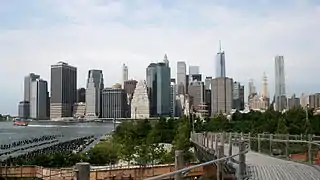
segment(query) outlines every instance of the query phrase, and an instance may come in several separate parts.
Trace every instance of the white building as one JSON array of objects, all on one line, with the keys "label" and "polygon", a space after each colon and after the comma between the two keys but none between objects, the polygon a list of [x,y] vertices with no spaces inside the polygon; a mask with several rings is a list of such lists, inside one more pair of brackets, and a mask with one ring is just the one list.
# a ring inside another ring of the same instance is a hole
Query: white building
[{"label": "white building", "polygon": [[86,114],[85,112],[87,118],[95,118],[101,116],[102,111],[101,104],[101,96],[102,90],[104,87],[102,70],[89,70],[87,82],[86,93],[86,109],[85,107],[86,112]]},{"label": "white building", "polygon": [[131,104],[131,118],[134,119],[145,119],[150,117],[149,101],[148,96],[147,90],[147,86],[145,81],[139,81],[136,86]]}]

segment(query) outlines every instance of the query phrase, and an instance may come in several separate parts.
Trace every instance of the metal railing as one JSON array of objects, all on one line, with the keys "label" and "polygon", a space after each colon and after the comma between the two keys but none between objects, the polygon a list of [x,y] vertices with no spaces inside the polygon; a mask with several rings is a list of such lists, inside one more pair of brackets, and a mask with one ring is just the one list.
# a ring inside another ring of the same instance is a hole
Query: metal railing
[{"label": "metal railing", "polygon": [[[245,155],[250,149],[250,145],[248,146],[247,142],[242,138],[237,141],[238,142],[230,141],[228,142],[231,144],[230,148],[236,142],[239,146],[239,152],[235,154],[229,154],[228,156],[224,156],[224,142],[223,138],[219,145],[218,140],[216,135],[216,137],[215,142],[217,142],[216,145],[216,149],[214,149],[218,152],[216,154],[218,159],[215,159],[207,162],[192,166],[184,168],[165,174],[154,177],[148,178],[145,180],[159,180],[170,177],[175,176],[175,179],[179,179],[189,171],[196,168],[205,166],[213,164],[217,164],[217,179],[221,179],[222,174],[222,163],[228,161],[232,160],[233,163],[234,161],[233,157],[239,156],[238,169],[237,167],[238,171],[237,173],[238,179],[243,179],[245,176],[246,167],[245,162]],[[191,135],[191,141],[205,148],[204,144],[198,144],[199,138],[204,134],[200,133],[194,133],[192,134]]]}]

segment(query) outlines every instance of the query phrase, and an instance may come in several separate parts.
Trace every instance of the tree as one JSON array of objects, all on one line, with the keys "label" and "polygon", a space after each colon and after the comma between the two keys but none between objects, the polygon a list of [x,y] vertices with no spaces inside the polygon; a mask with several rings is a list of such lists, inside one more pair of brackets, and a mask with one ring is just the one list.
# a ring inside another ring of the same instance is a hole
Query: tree
[{"label": "tree", "polygon": [[277,132],[279,134],[287,134],[288,132],[285,120],[284,118],[280,118],[278,122],[277,129],[276,133]]}]

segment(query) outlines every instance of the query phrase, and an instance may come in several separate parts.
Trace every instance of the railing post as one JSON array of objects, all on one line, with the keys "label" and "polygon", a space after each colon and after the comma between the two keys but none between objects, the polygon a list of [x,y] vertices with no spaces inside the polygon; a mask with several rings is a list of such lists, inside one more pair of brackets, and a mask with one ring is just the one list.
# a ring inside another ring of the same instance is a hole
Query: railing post
[{"label": "railing post", "polygon": [[218,135],[220,134],[216,133],[215,134],[215,150],[217,153],[218,149],[218,140],[219,142]]},{"label": "railing post", "polygon": [[246,163],[245,165],[246,159],[245,155],[246,145],[244,141],[240,141],[239,154],[240,152],[239,157],[239,179],[242,180],[244,179],[246,172]]},{"label": "railing post", "polygon": [[216,134],[212,133],[210,142],[211,144],[211,149],[214,149],[214,139],[215,135]]},{"label": "railing post", "polygon": [[272,144],[273,134],[269,134],[269,153],[272,157],[273,156],[272,149]]},{"label": "railing post", "polygon": [[[223,178],[223,165],[222,161],[218,161],[220,162],[217,162],[217,180],[222,180]],[[224,154],[223,153],[224,146],[223,145],[219,145],[218,147],[218,151],[217,158],[218,159],[222,158]]]},{"label": "railing post", "polygon": [[258,152],[261,153],[261,139],[260,138],[261,134],[258,134]]},{"label": "railing post", "polygon": [[309,164],[313,164],[312,153],[312,135],[310,134],[308,134],[308,160]]},{"label": "railing post", "polygon": [[289,155],[288,151],[289,147],[289,134],[287,134],[286,137],[285,149],[285,153],[286,159],[289,159]]},{"label": "railing post", "polygon": [[240,140],[243,140],[243,132],[241,132],[240,135]]},{"label": "railing post", "polygon": [[232,134],[230,131],[229,136],[229,151],[228,155],[231,156],[232,154],[232,148],[233,144],[232,139]]},{"label": "railing post", "polygon": [[75,172],[76,176],[76,179],[79,180],[90,180],[90,164],[86,162],[80,162],[82,163],[77,163],[75,167],[76,173]]},{"label": "railing post", "polygon": [[[183,151],[182,150],[176,150],[175,153],[175,170],[179,170],[183,168],[184,168],[184,167]],[[180,180],[182,179],[182,175],[183,174],[179,173],[175,175],[174,179],[176,180]]]}]

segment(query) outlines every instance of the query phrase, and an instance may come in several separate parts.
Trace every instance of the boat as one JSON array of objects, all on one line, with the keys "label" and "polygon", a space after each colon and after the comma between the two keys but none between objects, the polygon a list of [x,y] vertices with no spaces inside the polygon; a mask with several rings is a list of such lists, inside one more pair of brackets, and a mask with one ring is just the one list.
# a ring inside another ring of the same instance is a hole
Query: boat
[{"label": "boat", "polygon": [[28,122],[24,121],[23,121],[20,119],[15,119],[13,123],[14,126],[28,126]]}]

